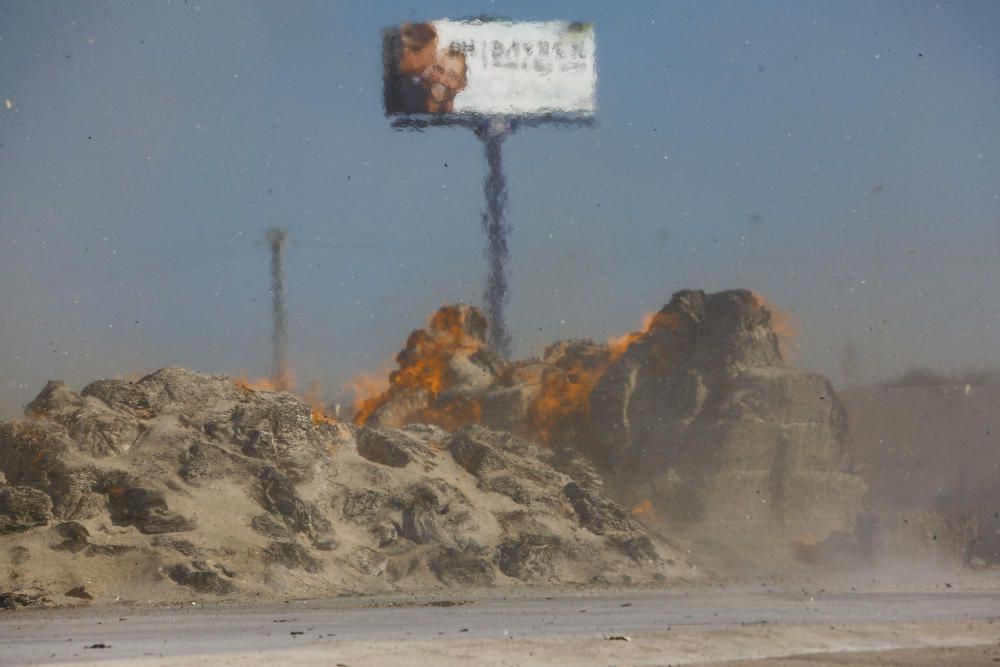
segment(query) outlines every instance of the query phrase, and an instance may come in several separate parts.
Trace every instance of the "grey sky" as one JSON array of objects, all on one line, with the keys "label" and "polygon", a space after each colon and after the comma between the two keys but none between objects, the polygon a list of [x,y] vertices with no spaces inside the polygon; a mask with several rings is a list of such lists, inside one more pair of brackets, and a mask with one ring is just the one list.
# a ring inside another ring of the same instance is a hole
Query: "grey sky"
[{"label": "grey sky", "polygon": [[998,365],[1000,329],[1000,2],[681,2],[659,3],[521,2],[244,3],[246,2],[0,2],[0,415],[14,414],[53,376],[81,384],[173,364],[209,371],[264,375],[269,359],[268,252],[255,244],[269,225],[287,226],[293,240],[286,257],[291,360],[300,383],[317,380],[333,390],[357,372],[386,367],[408,332],[443,302],[479,302],[485,268],[480,220],[484,163],[480,143],[463,129],[393,132],[380,111],[380,27],[402,21],[493,14],[519,19],[595,20],[598,44],[598,124],[595,129],[527,130],[505,143],[513,222],[510,318],[516,355],[534,354],[559,337],[602,338],[629,330],[679,288],[752,287],[792,314],[800,334],[793,350],[798,362],[842,380],[844,349],[851,340],[863,382],[916,365],[958,370]]}]

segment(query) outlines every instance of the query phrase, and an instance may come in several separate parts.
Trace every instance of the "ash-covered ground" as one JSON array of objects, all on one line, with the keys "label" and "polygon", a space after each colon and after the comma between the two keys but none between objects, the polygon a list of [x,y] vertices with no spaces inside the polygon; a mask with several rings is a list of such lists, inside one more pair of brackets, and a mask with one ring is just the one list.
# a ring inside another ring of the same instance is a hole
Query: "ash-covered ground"
[{"label": "ash-covered ground", "polygon": [[0,575],[1,590],[63,602],[70,598],[110,600],[177,600],[198,596],[310,597],[430,589],[446,586],[518,585],[527,583],[620,584],[623,580],[652,585],[699,576],[683,554],[648,532],[602,492],[598,477],[581,458],[542,449],[511,434],[470,425],[451,434],[437,427],[414,424],[402,429],[361,428],[315,418],[309,405],[288,393],[244,389],[228,378],[166,368],[135,382],[97,381],[79,393],[53,381],[29,407],[30,419],[0,425],[0,466],[8,482],[0,490],[3,549],[10,562]]},{"label": "ash-covered ground", "polygon": [[903,549],[958,566],[971,564],[984,535],[962,509],[885,503],[885,494],[871,492],[885,475],[869,449],[859,457],[842,402],[827,379],[784,363],[771,309],[751,291],[680,292],[639,331],[607,343],[561,340],[536,359],[508,362],[489,345],[486,319],[477,308],[447,305],[408,338],[386,391],[363,402],[351,419],[337,420],[290,393],[256,389],[239,380],[176,368],[163,369],[134,382],[100,379],[79,391],[51,381],[18,420],[0,424],[0,602],[9,607],[47,602],[174,601],[204,598],[278,599],[507,586],[662,587],[719,580],[719,576],[792,567],[850,569],[879,566]]}]

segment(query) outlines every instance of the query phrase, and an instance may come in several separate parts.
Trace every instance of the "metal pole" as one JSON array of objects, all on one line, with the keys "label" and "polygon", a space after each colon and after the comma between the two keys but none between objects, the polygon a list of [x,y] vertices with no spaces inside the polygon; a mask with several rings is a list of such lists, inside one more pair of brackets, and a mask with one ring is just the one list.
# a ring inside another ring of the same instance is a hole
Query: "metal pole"
[{"label": "metal pole", "polygon": [[510,355],[511,339],[507,329],[504,313],[504,307],[509,297],[509,287],[507,277],[507,262],[509,255],[508,238],[510,227],[507,217],[507,191],[506,178],[503,171],[501,147],[504,139],[512,133],[511,123],[502,119],[491,119],[476,129],[476,133],[483,143],[489,172],[484,180],[486,207],[482,215],[482,223],[487,239],[486,255],[488,262],[487,284],[484,294],[485,309],[489,324],[488,341],[501,356],[506,358]]},{"label": "metal pole", "polygon": [[287,238],[287,233],[284,229],[276,228],[271,228],[266,231],[266,240],[270,247],[271,253],[271,281],[273,326],[272,335],[272,376],[271,380],[276,389],[281,390],[287,389],[291,383],[290,371],[288,361],[288,342],[283,284],[282,248]]}]

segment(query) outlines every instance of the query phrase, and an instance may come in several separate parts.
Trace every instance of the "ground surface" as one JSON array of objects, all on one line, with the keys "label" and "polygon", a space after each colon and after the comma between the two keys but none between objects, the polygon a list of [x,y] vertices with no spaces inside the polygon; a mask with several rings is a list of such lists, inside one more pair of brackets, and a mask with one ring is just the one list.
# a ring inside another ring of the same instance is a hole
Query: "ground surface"
[{"label": "ground surface", "polygon": [[782,592],[633,591],[504,596],[494,592],[460,596],[359,598],[227,606],[147,607],[118,606],[45,610],[21,610],[0,615],[0,662],[4,665],[75,663],[165,665],[440,665],[495,664],[654,665],[710,663],[754,659],[753,665],[881,664],[1000,664],[1000,591],[993,589],[912,593]]}]

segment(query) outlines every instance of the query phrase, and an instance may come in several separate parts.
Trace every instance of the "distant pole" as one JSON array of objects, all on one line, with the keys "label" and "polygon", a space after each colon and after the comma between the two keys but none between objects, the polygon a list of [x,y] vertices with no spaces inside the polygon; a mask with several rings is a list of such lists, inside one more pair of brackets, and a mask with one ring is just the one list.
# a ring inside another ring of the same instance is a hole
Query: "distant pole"
[{"label": "distant pole", "polygon": [[489,323],[488,341],[502,357],[508,358],[511,352],[511,340],[505,319],[504,308],[509,296],[507,265],[509,254],[508,238],[510,227],[507,217],[507,184],[503,168],[501,147],[503,142],[512,132],[512,125],[506,119],[489,119],[477,128],[476,133],[483,143],[488,167],[488,172],[484,180],[486,207],[482,215],[482,223],[487,239],[486,255],[488,262],[487,284],[484,294],[485,309]]},{"label": "distant pole", "polygon": [[271,276],[272,308],[273,327],[272,332],[272,357],[271,380],[276,389],[284,390],[289,387],[291,380],[288,358],[288,341],[283,283],[282,249],[287,237],[287,231],[273,226],[265,231],[265,238],[270,248],[271,254],[270,270]]}]

